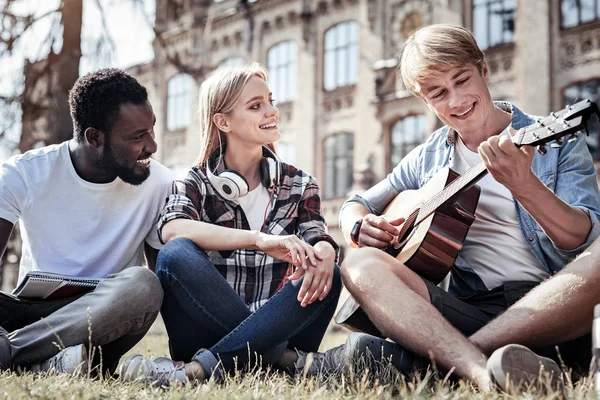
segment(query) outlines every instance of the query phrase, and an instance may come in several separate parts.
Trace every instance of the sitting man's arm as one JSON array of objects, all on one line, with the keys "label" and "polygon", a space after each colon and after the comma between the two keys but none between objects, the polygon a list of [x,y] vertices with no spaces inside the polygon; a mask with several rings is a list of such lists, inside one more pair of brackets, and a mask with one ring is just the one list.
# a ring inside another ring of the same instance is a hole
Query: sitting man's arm
[{"label": "sitting man's arm", "polygon": [[4,219],[0,218],[0,258],[2,257],[5,251],[14,226],[12,223]]}]

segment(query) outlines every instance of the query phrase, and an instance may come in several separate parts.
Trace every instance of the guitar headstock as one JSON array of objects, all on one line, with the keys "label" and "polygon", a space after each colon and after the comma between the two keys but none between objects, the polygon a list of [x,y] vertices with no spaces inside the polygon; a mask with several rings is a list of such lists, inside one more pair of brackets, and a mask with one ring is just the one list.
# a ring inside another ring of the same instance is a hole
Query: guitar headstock
[{"label": "guitar headstock", "polygon": [[534,124],[518,130],[512,137],[513,142],[519,147],[524,145],[539,146],[539,151],[545,155],[545,148],[543,147],[547,142],[557,141],[550,146],[559,147],[562,145],[563,137],[569,135],[573,136],[571,140],[583,129],[587,130],[587,123],[590,117],[595,114],[600,116],[600,112],[596,103],[586,99],[572,105],[570,105],[559,111],[553,113]]}]

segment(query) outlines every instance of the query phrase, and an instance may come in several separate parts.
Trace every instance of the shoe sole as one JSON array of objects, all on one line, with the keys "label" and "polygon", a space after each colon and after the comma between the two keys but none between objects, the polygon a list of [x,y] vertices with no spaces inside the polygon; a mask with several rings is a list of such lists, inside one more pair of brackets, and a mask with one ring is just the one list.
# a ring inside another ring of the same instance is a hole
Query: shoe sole
[{"label": "shoe sole", "polygon": [[489,359],[487,365],[489,374],[493,381],[504,391],[508,393],[513,392],[521,388],[526,388],[537,383],[542,383],[541,389],[549,389],[553,391],[559,390],[564,392],[564,386],[562,380],[562,373],[559,367],[554,360],[544,357],[538,355],[528,348],[520,345],[508,345],[495,351]]},{"label": "shoe sole", "polygon": [[380,363],[384,363],[388,361],[401,373],[409,373],[411,369],[412,358],[412,354],[402,346],[396,343],[388,341],[382,338],[363,333],[351,333],[348,338],[346,344],[346,348],[354,352],[354,354],[349,355],[353,361],[358,356],[368,355],[369,361],[374,361]]}]

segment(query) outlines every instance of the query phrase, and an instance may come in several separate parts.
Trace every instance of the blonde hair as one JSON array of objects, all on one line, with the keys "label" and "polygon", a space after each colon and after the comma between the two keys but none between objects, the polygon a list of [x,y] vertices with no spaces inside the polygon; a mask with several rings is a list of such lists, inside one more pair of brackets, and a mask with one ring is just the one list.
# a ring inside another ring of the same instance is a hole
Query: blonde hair
[{"label": "blonde hair", "polygon": [[474,64],[481,74],[484,57],[483,53],[479,48],[474,37],[470,31],[460,26],[447,24],[435,24],[422,27],[412,33],[400,49],[400,62],[399,71],[406,89],[416,96],[421,96],[421,87],[420,82],[433,72],[446,72],[450,69],[468,64]]},{"label": "blonde hair", "polygon": [[[201,84],[199,98],[199,120],[201,140],[200,154],[196,163],[198,167],[203,166],[214,152],[226,143],[226,138],[213,121],[213,116],[218,113],[228,114],[232,111],[248,81],[254,76],[266,81],[268,76],[267,70],[257,62],[243,67],[220,68]],[[274,147],[272,143],[267,146],[274,152]]]}]

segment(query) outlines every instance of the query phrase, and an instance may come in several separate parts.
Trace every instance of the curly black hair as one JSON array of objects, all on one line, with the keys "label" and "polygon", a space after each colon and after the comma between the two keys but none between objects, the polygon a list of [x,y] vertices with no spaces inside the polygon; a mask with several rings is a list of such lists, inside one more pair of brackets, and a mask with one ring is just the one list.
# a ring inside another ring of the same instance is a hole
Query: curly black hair
[{"label": "curly black hair", "polygon": [[148,95],[146,89],[133,77],[122,70],[113,68],[105,68],[88,74],[78,79],[69,93],[69,100],[70,112],[73,122],[74,136],[78,142],[82,142],[86,128],[92,127],[109,134],[119,115],[121,105],[126,104],[141,105],[148,101]]}]

